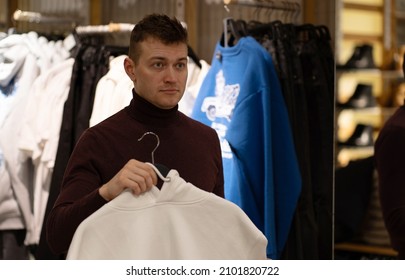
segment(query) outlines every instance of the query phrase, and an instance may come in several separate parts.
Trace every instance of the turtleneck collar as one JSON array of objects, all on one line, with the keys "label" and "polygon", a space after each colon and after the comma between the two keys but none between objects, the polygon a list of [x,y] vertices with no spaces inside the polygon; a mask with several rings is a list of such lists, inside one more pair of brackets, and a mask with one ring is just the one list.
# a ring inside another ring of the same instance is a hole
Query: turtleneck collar
[{"label": "turtleneck collar", "polygon": [[133,88],[132,92],[133,98],[130,104],[127,108],[127,112],[128,112],[130,116],[142,123],[147,125],[162,126],[167,126],[178,118],[178,105],[177,105],[171,109],[162,109],[157,107],[143,98],[138,95]]}]

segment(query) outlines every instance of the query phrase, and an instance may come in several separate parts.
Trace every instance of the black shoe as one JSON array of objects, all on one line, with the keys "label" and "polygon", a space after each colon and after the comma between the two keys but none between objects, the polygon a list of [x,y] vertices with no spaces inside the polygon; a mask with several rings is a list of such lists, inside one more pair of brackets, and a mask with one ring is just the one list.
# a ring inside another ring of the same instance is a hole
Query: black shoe
[{"label": "black shoe", "polygon": [[344,142],[338,142],[339,147],[340,146],[355,147],[369,147],[374,145],[373,132],[374,129],[373,126],[369,125],[362,124],[358,124],[355,129],[352,135]]},{"label": "black shoe", "polygon": [[375,69],[377,68],[374,62],[373,55],[373,46],[368,44],[365,44],[360,46],[356,46],[354,51],[352,55],[348,61],[343,65],[338,65],[337,68],[340,69]]},{"label": "black shoe", "polygon": [[358,84],[352,96],[344,103],[339,103],[338,102],[337,107],[344,109],[357,109],[372,108],[377,106],[376,98],[373,94],[372,90],[372,86],[368,84]]}]

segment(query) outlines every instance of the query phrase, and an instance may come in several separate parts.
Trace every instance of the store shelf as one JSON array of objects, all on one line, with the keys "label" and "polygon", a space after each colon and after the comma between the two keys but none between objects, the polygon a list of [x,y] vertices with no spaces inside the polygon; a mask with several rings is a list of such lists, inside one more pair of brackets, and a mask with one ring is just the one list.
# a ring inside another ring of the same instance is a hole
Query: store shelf
[{"label": "store shelf", "polygon": [[373,155],[374,151],[374,147],[372,146],[370,147],[347,147],[341,148],[339,147],[337,151],[337,159],[336,168],[344,167],[348,165],[351,161],[353,161],[369,157]]},{"label": "store shelf", "polygon": [[[405,9],[398,9],[394,0],[340,0],[341,8],[338,17],[338,30],[341,37],[337,48],[338,52],[337,61],[344,63],[354,54],[355,47],[367,44],[372,46],[372,54],[374,65],[378,67],[374,69],[336,69],[337,103],[345,104],[351,98],[359,84],[366,84],[372,86],[372,93],[377,104],[375,108],[363,109],[347,109],[336,108],[336,137],[338,141],[336,148],[336,169],[347,166],[350,162],[370,157],[374,154],[374,146],[369,143],[365,146],[344,146],[345,143],[353,144],[350,137],[358,124],[373,126],[372,135],[374,142],[387,119],[395,112],[397,98],[402,96],[397,89],[397,85],[404,78],[398,57],[394,56],[399,54],[398,42],[402,42],[405,38],[399,39],[399,35],[404,34],[404,29],[400,28],[405,19]],[[397,252],[390,247],[388,242],[384,243],[368,242],[371,240],[361,240],[357,239],[335,244],[334,249],[336,259],[396,259]],[[367,231],[368,236],[362,236],[370,238],[371,232]],[[371,218],[367,216],[365,222],[369,222]],[[405,8],[405,0],[401,1]]]},{"label": "store shelf", "polygon": [[375,108],[355,109],[336,109],[340,110],[338,114],[338,125],[342,128],[351,126],[354,130],[354,125],[360,123],[373,125],[375,127],[379,127],[383,124],[381,122],[382,110],[379,106]]},{"label": "store shelf", "polygon": [[347,242],[343,242],[345,243],[339,243],[335,244],[335,250],[346,251],[361,253],[369,254],[373,254],[385,256],[389,256],[393,257],[397,256],[397,252],[391,248],[387,247],[378,246],[363,244]]},{"label": "store shelf", "polygon": [[377,68],[375,69],[336,69],[336,76],[340,76],[348,74],[360,74],[375,75],[376,77],[380,77],[388,79],[395,79],[399,78],[403,79],[404,75],[402,71],[403,70],[384,70]]},{"label": "store shelf", "polygon": [[365,4],[355,3],[344,3],[344,9],[352,9],[364,11],[368,11],[383,12],[383,7],[380,5]]},{"label": "store shelf", "polygon": [[366,35],[354,33],[350,34],[351,33],[346,33],[343,35],[343,39],[345,40],[349,40],[366,41],[380,41],[384,38],[381,36]]}]

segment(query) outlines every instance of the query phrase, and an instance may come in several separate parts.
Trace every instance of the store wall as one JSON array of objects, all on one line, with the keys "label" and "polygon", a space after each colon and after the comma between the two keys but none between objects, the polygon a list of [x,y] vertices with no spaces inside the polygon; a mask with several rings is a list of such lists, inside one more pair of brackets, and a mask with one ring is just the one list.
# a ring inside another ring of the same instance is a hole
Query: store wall
[{"label": "store wall", "polygon": [[0,31],[4,31],[6,28],[8,21],[7,16],[8,18],[8,14],[5,12],[8,11],[8,2],[5,0],[0,0],[0,11],[3,11],[1,12],[0,13]]}]

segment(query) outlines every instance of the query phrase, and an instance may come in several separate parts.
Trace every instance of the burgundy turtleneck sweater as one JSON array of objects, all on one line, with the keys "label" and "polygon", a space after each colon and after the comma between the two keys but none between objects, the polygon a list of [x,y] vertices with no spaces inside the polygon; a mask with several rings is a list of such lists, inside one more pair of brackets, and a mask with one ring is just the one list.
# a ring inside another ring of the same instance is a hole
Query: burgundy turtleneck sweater
[{"label": "burgundy turtleneck sweater", "polygon": [[405,172],[404,168],[405,152],[405,104],[397,109],[395,113],[386,121],[380,132],[375,144],[374,158],[376,167],[378,174],[379,192],[382,212],[386,228],[390,236],[392,246],[398,253],[398,259],[405,260]]},{"label": "burgundy turtleneck sweater", "polygon": [[106,183],[131,159],[147,162],[152,162],[151,153],[157,142],[153,135],[146,135],[141,142],[137,140],[146,132],[153,132],[159,135],[160,145],[154,153],[155,162],[177,170],[182,178],[200,188],[224,197],[224,184],[221,154],[219,140],[215,130],[186,116],[175,108],[168,110],[159,109],[134,93],[130,105],[104,121],[95,126],[90,128],[83,133],[72,154],[66,169],[59,196],[47,220],[47,234],[49,246],[56,255],[66,253],[76,229],[82,221],[107,202],[99,195],[99,187]]}]

